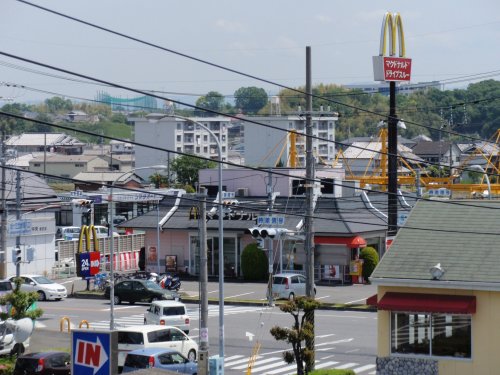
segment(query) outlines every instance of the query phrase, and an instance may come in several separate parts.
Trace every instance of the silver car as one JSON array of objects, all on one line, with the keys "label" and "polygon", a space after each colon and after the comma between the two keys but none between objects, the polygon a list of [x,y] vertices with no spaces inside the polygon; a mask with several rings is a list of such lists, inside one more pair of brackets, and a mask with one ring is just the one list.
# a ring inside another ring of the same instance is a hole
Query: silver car
[{"label": "silver car", "polygon": [[[280,299],[287,299],[292,300],[296,297],[302,296],[306,296],[306,279],[303,275],[299,274],[291,273],[284,273],[280,274],[273,275],[272,292],[273,298]],[[314,295],[316,295],[316,286],[314,286]]]}]

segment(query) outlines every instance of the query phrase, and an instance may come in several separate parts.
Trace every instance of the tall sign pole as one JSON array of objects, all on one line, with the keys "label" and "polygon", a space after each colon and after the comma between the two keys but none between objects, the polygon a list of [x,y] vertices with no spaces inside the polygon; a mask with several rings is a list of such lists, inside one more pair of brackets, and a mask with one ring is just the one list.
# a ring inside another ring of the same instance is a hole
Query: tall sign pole
[{"label": "tall sign pole", "polygon": [[[384,16],[382,25],[379,55],[373,57],[374,77],[375,81],[384,81],[389,83],[390,106],[388,120],[388,211],[388,240],[397,234],[397,180],[397,135],[398,119],[396,116],[396,82],[405,81],[410,81],[411,75],[411,59],[405,57],[406,54],[402,19],[398,12],[393,14],[387,12]],[[399,43],[399,56],[396,56],[396,38]],[[387,49],[387,39],[389,47],[389,55],[386,55]]]},{"label": "tall sign pole", "polygon": [[1,190],[0,194],[1,206],[1,215],[0,232],[1,236],[0,255],[0,278],[3,279],[7,278],[7,209],[6,198],[7,200],[6,191],[6,169],[5,167],[6,163],[5,140],[5,124],[4,119],[0,119],[2,121],[1,128],[1,151],[0,155],[1,171]]},{"label": "tall sign pole", "polygon": [[[314,298],[314,245],[313,228],[314,190],[314,180],[315,176],[314,169],[314,160],[312,138],[313,134],[312,123],[312,90],[311,67],[311,47],[307,45],[306,50],[306,124],[305,128],[306,132],[306,180],[305,189],[306,201],[305,236],[304,246],[306,253],[306,296],[310,298]],[[306,340],[306,347],[312,354],[306,366],[306,372],[308,373],[314,370],[315,364],[314,325],[314,309],[306,315],[307,322],[311,323],[313,336],[311,340]]]}]

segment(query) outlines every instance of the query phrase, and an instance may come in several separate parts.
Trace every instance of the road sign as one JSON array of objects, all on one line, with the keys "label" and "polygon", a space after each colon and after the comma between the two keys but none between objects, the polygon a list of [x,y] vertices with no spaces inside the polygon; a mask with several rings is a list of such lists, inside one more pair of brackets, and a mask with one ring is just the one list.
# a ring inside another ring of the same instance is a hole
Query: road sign
[{"label": "road sign", "polygon": [[284,225],[285,221],[285,220],[284,216],[269,215],[267,216],[258,216],[257,220],[257,224],[260,225]]},{"label": "road sign", "polygon": [[72,374],[85,375],[112,375],[118,373],[117,368],[117,332],[105,331],[72,330]]},{"label": "road sign", "polygon": [[30,235],[32,231],[32,224],[31,220],[25,219],[21,219],[23,220],[17,220],[8,224],[7,231],[9,235],[14,236]]}]

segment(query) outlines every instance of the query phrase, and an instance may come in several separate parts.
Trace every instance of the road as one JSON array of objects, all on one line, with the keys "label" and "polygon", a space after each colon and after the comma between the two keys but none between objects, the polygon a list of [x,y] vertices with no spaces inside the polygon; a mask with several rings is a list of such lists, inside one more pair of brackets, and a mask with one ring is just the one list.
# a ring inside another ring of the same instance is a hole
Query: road
[{"label": "road", "polygon": [[[225,373],[231,375],[244,373],[254,345],[258,340],[262,345],[252,372],[258,375],[281,375],[294,373],[295,366],[284,363],[280,353],[289,348],[286,343],[276,341],[268,332],[273,325],[288,326],[292,325],[292,317],[288,314],[283,313],[276,307],[267,307],[263,302],[263,306],[239,306],[229,305],[225,306]],[[315,315],[316,353],[316,368],[350,368],[363,375],[375,373],[376,341],[376,313],[361,312],[318,310]],[[44,350],[69,346],[70,335],[59,333],[61,317],[66,316],[70,319],[72,327],[77,327],[81,320],[87,320],[91,328],[100,329],[109,329],[110,306],[108,301],[67,298],[67,300],[56,302],[39,302],[40,307],[46,312],[38,322],[31,344],[30,351]],[[122,326],[143,324],[143,314],[148,305],[132,305],[124,304],[115,306],[115,322]],[[218,354],[218,305],[209,305],[209,327],[210,355]],[[198,340],[199,309],[197,304],[187,304],[188,310],[191,317],[191,328],[190,335],[193,339]]]}]

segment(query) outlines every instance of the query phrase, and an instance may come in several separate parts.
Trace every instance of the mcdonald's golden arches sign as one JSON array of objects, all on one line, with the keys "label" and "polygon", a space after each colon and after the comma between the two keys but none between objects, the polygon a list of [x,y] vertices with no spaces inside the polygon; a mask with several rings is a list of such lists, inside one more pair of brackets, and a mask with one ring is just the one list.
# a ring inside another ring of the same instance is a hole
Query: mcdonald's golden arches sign
[{"label": "mcdonald's golden arches sign", "polygon": [[[379,55],[373,57],[374,76],[375,81],[410,81],[412,60],[406,57],[404,34],[402,19],[399,13],[386,13],[383,20],[381,32],[380,46]],[[399,56],[396,56],[396,41],[399,42]],[[389,55],[387,55],[387,48],[389,51]]]}]

